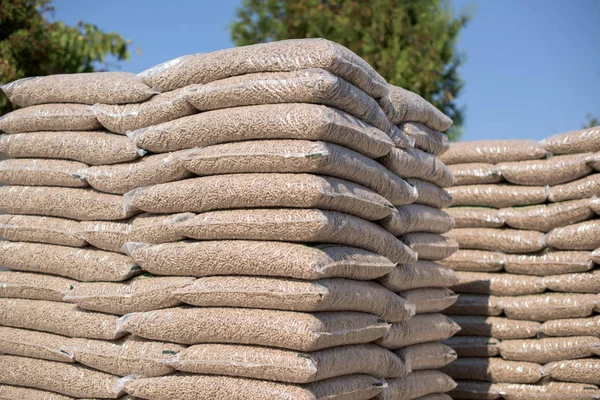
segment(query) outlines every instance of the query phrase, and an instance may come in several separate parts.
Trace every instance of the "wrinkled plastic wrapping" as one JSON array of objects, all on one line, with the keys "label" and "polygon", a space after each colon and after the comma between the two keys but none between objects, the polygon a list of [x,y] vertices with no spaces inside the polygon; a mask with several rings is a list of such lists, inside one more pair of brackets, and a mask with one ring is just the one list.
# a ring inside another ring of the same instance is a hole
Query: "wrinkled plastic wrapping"
[{"label": "wrinkled plastic wrapping", "polygon": [[117,316],[82,310],[75,305],[65,303],[37,300],[15,299],[8,299],[0,298],[0,325],[5,326],[42,331],[72,337],[94,338],[105,340],[112,340],[124,335],[117,332]]},{"label": "wrinkled plastic wrapping", "polygon": [[75,279],[81,281],[121,281],[139,273],[141,269],[130,257],[121,254],[92,249],[83,249],[37,243],[15,242],[0,242],[0,265],[14,270],[41,273],[47,273]]},{"label": "wrinkled plastic wrapping", "polygon": [[418,149],[411,148],[407,149],[400,149],[396,148],[391,150],[389,154],[382,158],[380,161],[384,166],[397,175],[403,178],[418,178],[445,188],[454,185],[455,181],[453,174],[446,165],[435,156]]},{"label": "wrinkled plastic wrapping", "polygon": [[19,399],[40,400],[72,400],[72,397],[64,396],[58,393],[45,391],[32,388],[26,388],[24,387],[0,384],[0,399],[5,400]]},{"label": "wrinkled plastic wrapping", "polygon": [[498,358],[459,358],[459,359],[440,369],[454,379],[473,379],[481,381],[511,383],[537,383],[542,377],[542,367],[537,363],[509,361]]},{"label": "wrinkled plastic wrapping", "polygon": [[441,312],[456,302],[458,297],[454,292],[446,288],[419,288],[417,289],[412,289],[400,292],[399,295],[409,303],[415,305],[416,314],[425,314]]},{"label": "wrinkled plastic wrapping", "polygon": [[448,166],[449,169],[455,177],[455,185],[459,186],[461,185],[488,184],[501,182],[504,180],[498,167],[494,164],[482,163],[463,163],[459,164],[453,164]]},{"label": "wrinkled plastic wrapping", "polygon": [[534,338],[540,330],[541,326],[540,322],[532,321],[518,320],[501,317],[494,317],[470,315],[456,315],[452,317],[462,328],[459,335],[470,336],[478,336],[490,338],[491,337],[502,340]]},{"label": "wrinkled plastic wrapping", "polygon": [[453,200],[452,196],[447,190],[425,181],[414,178],[410,178],[405,180],[416,188],[418,195],[417,199],[413,202],[420,204],[440,209],[446,208],[452,204]]},{"label": "wrinkled plastic wrapping", "polygon": [[481,381],[461,380],[456,380],[457,388],[450,392],[453,399],[466,399],[489,400],[496,400],[501,399],[500,394],[501,388],[499,384]]},{"label": "wrinkled plastic wrapping", "polygon": [[101,125],[110,131],[122,134],[142,128],[170,121],[199,112],[186,99],[186,94],[185,89],[181,89],[160,94],[143,103],[120,105],[96,104],[92,107],[97,119]]},{"label": "wrinkled plastic wrapping", "polygon": [[402,242],[416,253],[417,253],[420,260],[438,261],[449,257],[457,251],[458,251],[458,244],[454,239],[441,235],[429,233],[409,233],[401,237]]},{"label": "wrinkled plastic wrapping", "polygon": [[482,163],[497,164],[503,162],[522,161],[527,160],[542,159],[547,156],[546,150],[539,144],[532,140],[479,140],[454,143],[447,152],[440,156],[441,160],[448,165],[452,164],[471,163]]},{"label": "wrinkled plastic wrapping", "polygon": [[564,252],[549,252],[542,254],[525,255],[511,254],[504,255],[504,268],[506,272],[518,274],[535,275],[545,276],[546,275],[563,274],[590,271],[595,265],[590,258],[590,253],[586,252]]},{"label": "wrinkled plastic wrapping", "polygon": [[502,297],[488,295],[472,294],[461,294],[455,304],[448,308],[445,312],[450,315],[463,315],[486,316],[498,316],[502,314],[503,308]]},{"label": "wrinkled plastic wrapping", "polygon": [[579,400],[600,399],[600,389],[596,386],[588,384],[584,384],[561,382],[549,382],[540,385],[516,384],[499,384],[501,393],[504,399],[509,400],[541,400],[567,399]]},{"label": "wrinkled plastic wrapping", "polygon": [[469,185],[452,187],[446,190],[453,197],[452,206],[473,206],[503,208],[508,207],[538,204],[547,201],[552,188],[531,186],[517,186],[502,184],[495,185]]},{"label": "wrinkled plastic wrapping", "polygon": [[46,360],[70,363],[74,362],[73,357],[67,353],[61,352],[61,347],[69,344],[72,339],[67,337],[43,332],[7,327],[0,327],[0,353]]},{"label": "wrinkled plastic wrapping", "polygon": [[457,356],[456,352],[451,348],[446,345],[436,342],[420,344],[405,347],[396,351],[396,353],[404,362],[411,371],[434,369],[440,368],[455,360]]},{"label": "wrinkled plastic wrapping", "polygon": [[498,296],[513,296],[540,293],[544,292],[546,288],[545,282],[541,277],[500,273],[470,272],[457,271],[460,281],[451,288],[458,293],[490,294]]},{"label": "wrinkled plastic wrapping", "polygon": [[455,336],[445,340],[443,343],[453,349],[459,357],[493,357],[499,355],[499,350],[500,340],[491,337],[481,336]]},{"label": "wrinkled plastic wrapping", "polygon": [[586,129],[561,133],[548,137],[541,141],[541,145],[548,151],[554,154],[572,154],[590,152],[596,152],[600,151],[600,129],[596,127]]},{"label": "wrinkled plastic wrapping", "polygon": [[306,313],[287,311],[234,308],[204,307],[179,307],[141,313],[128,314],[119,320],[119,331],[126,331],[138,336],[156,340],[166,340],[177,343],[188,344],[213,343],[248,344],[277,347],[303,351],[313,351],[341,345],[368,343],[382,337],[391,326],[375,315],[355,312],[336,312]]},{"label": "wrinkled plastic wrapping", "polygon": [[234,376],[294,383],[309,383],[335,377],[356,374],[364,374],[380,378],[396,378],[406,375],[409,371],[405,363],[390,351],[373,344],[349,345],[305,353],[290,350],[255,346],[210,343],[194,345],[179,353],[170,365],[180,371],[191,373]]},{"label": "wrinkled plastic wrapping", "polygon": [[442,341],[456,334],[461,329],[459,325],[445,315],[436,313],[432,314],[427,314],[417,315],[409,320],[392,324],[390,329],[381,339],[377,340],[376,344],[389,349],[397,349],[412,345],[431,342]]},{"label": "wrinkled plastic wrapping", "polygon": [[395,205],[402,205],[411,203],[417,199],[417,191],[405,181],[378,163],[361,154],[334,144],[319,142],[292,140],[279,140],[275,141],[255,141],[231,143],[212,146],[190,151],[184,164],[185,168],[198,175],[206,175],[250,173],[309,173],[326,175],[343,179],[368,187],[387,199]]},{"label": "wrinkled plastic wrapping", "polygon": [[419,123],[405,122],[398,126],[401,131],[410,138],[414,140],[414,147],[415,147],[433,155],[438,156],[442,154],[448,150],[450,146],[450,142],[446,134],[430,129],[426,126]]},{"label": "wrinkled plastic wrapping", "polygon": [[389,91],[386,82],[369,64],[346,47],[325,39],[293,39],[238,47],[206,53],[183,56],[158,65],[139,74],[143,81],[162,91],[171,90],[193,84],[205,83],[234,76],[270,71],[292,71],[311,68],[322,68],[352,83],[375,98],[384,97]]},{"label": "wrinkled plastic wrapping", "polygon": [[85,187],[90,186],[82,176],[88,168],[86,164],[75,161],[43,159],[7,159],[0,162],[0,183],[6,185],[47,186],[80,187]]},{"label": "wrinkled plastic wrapping", "polygon": [[101,129],[102,125],[97,121],[93,108],[87,105],[75,104],[43,104],[19,109],[11,112],[0,117],[0,131],[12,134],[17,133],[43,131],[85,131]]},{"label": "wrinkled plastic wrapping", "polygon": [[255,105],[281,103],[302,103],[321,104],[339,109],[352,115],[370,124],[388,134],[392,132],[392,125],[376,101],[366,93],[347,81],[322,69],[307,69],[289,72],[268,72],[256,73],[222,79],[201,85],[190,85],[185,90],[185,96],[188,102],[201,111],[208,111],[218,109]]},{"label": "wrinkled plastic wrapping", "polygon": [[140,157],[137,149],[129,138],[101,131],[73,131],[69,132],[39,132],[4,135],[0,136],[0,152],[8,157],[21,158],[39,158],[62,159],[78,161],[91,165],[99,165],[120,163],[134,160]]},{"label": "wrinkled plastic wrapping", "polygon": [[385,390],[376,400],[413,399],[421,399],[421,396],[426,396],[430,394],[448,392],[456,387],[456,382],[445,374],[434,370],[425,370],[423,371],[415,371],[405,377],[397,379],[391,379],[387,380],[388,386]]},{"label": "wrinkled plastic wrapping", "polygon": [[62,301],[63,296],[62,292],[69,289],[71,285],[77,283],[74,280],[57,276],[33,273],[29,273],[14,271],[0,271],[0,297],[5,298],[16,298],[55,301]]},{"label": "wrinkled plastic wrapping", "polygon": [[384,157],[395,145],[387,134],[367,123],[342,111],[321,105],[301,103],[286,103],[239,107],[210,111],[182,118],[135,131],[129,134],[136,146],[154,152],[165,152],[219,144],[251,140],[284,139],[307,140],[319,140],[340,145],[372,158]]},{"label": "wrinkled plastic wrapping", "polygon": [[350,215],[337,212],[312,209],[247,209],[245,210],[235,210],[207,212],[177,224],[178,231],[190,238],[204,240],[263,240],[303,242],[333,243],[358,247],[377,253],[396,263],[414,263],[417,259],[417,254],[386,230],[372,223]]},{"label": "wrinkled plastic wrapping", "polygon": [[513,297],[503,297],[501,302],[504,312],[509,318],[539,321],[547,321],[552,319],[571,318],[578,318],[591,316],[595,309],[600,303],[600,295],[597,294],[553,293]]},{"label": "wrinkled plastic wrapping", "polygon": [[378,395],[387,387],[388,384],[368,375],[350,375],[328,379],[313,383],[301,385],[271,381],[214,375],[180,374],[174,374],[163,377],[145,378],[138,378],[128,383],[125,388],[128,393],[145,398],[167,399],[175,392],[180,400],[211,400],[219,398],[232,398],[239,397],[240,393],[244,393],[244,397],[255,399],[293,398],[295,400],[304,400],[346,398],[358,400],[366,400]]},{"label": "wrinkled plastic wrapping", "polygon": [[506,256],[502,253],[492,251],[470,250],[458,250],[456,253],[445,259],[439,261],[439,263],[456,271],[494,272],[503,270]]},{"label": "wrinkled plastic wrapping", "polygon": [[128,254],[147,271],[157,275],[171,275],[199,277],[217,275],[240,275],[273,276],[310,280],[339,277],[360,280],[369,280],[381,277],[394,269],[396,264],[383,256],[362,249],[335,245],[322,245],[312,246],[283,242],[235,240],[179,242],[157,245],[127,243]]},{"label": "wrinkled plastic wrapping", "polygon": [[573,293],[600,293],[600,269],[595,269],[594,271],[586,273],[582,273],[564,274],[548,276],[544,277],[544,284],[550,291]]},{"label": "wrinkled plastic wrapping", "polygon": [[119,220],[128,218],[140,212],[132,207],[125,210],[123,197],[99,192],[91,189],[36,186],[1,186],[0,191],[0,211],[13,214],[41,215],[79,220]]},{"label": "wrinkled plastic wrapping", "polygon": [[593,197],[600,197],[600,174],[593,174],[584,178],[568,183],[551,187],[549,189],[549,195],[548,200],[551,202],[560,202],[569,200],[590,198]]},{"label": "wrinkled plastic wrapping", "polygon": [[596,219],[594,220],[586,221],[571,225],[555,228],[546,235],[545,240],[550,247],[565,250],[594,250],[600,246],[600,219]]},{"label": "wrinkled plastic wrapping", "polygon": [[77,338],[71,339],[69,343],[61,347],[64,352],[72,356],[75,361],[97,370],[120,376],[136,375],[148,377],[165,375],[174,372],[174,368],[167,363],[175,359],[177,354],[187,347],[177,344],[151,341],[133,336],[128,336],[117,341],[107,341]]},{"label": "wrinkled plastic wrapping", "polygon": [[600,385],[600,358],[596,357],[597,358],[587,358],[575,360],[557,361],[544,365],[543,372],[553,378],[562,381],[585,383],[597,385]]},{"label": "wrinkled plastic wrapping", "polygon": [[445,212],[435,208],[418,204],[409,204],[399,207],[379,223],[386,229],[396,236],[400,236],[408,233],[417,232],[424,232],[442,234],[454,228],[454,221],[452,217]]},{"label": "wrinkled plastic wrapping", "polygon": [[63,300],[77,304],[80,308],[112,314],[122,315],[134,312],[141,312],[176,306],[182,303],[174,293],[180,288],[192,283],[195,279],[190,277],[150,277],[143,275],[122,283],[100,282],[86,283],[82,282],[73,284],[70,290],[65,291]]},{"label": "wrinkled plastic wrapping", "polygon": [[559,337],[570,336],[593,336],[600,337],[600,315],[599,315],[587,318],[576,318],[564,319],[550,320],[543,323],[540,328],[540,333],[547,336]]},{"label": "wrinkled plastic wrapping", "polygon": [[448,215],[454,219],[455,223],[455,228],[496,228],[503,227],[505,222],[503,217],[500,214],[499,210],[491,208],[477,207],[452,207],[444,210]]},{"label": "wrinkled plastic wrapping", "polygon": [[86,241],[77,237],[75,233],[79,228],[81,224],[77,221],[61,218],[34,216],[36,215],[22,215],[2,214],[0,217],[0,237],[5,240],[27,242],[35,242],[77,247],[83,247],[87,246]]},{"label": "wrinkled plastic wrapping", "polygon": [[305,281],[285,278],[237,276],[214,276],[200,278],[186,286],[177,288],[174,292],[174,297],[187,304],[202,307],[232,307],[314,312],[321,311],[356,311],[374,314],[390,322],[395,322],[409,319],[415,315],[415,302],[410,299],[404,299],[391,291],[374,282],[339,279],[326,279],[315,281]]},{"label": "wrinkled plastic wrapping", "polygon": [[426,287],[430,288],[437,287],[447,287],[452,286],[458,282],[459,278],[456,272],[449,268],[430,261],[418,261],[414,264],[403,264],[399,265],[386,275],[380,278],[378,282],[389,289],[398,292],[406,290]]},{"label": "wrinkled plastic wrapping", "polygon": [[600,352],[600,338],[596,337],[585,337],[549,338],[518,340],[507,340],[503,341],[500,347],[500,354],[506,360],[534,362],[540,364],[544,364],[557,361],[591,357]]},{"label": "wrinkled plastic wrapping", "polygon": [[453,121],[430,103],[416,93],[410,91],[397,86],[389,85],[389,95],[379,101],[381,106],[390,120],[394,125],[399,125],[403,122],[415,122],[423,124],[432,130],[441,131],[445,131],[452,125]]},{"label": "wrinkled plastic wrapping", "polygon": [[544,234],[536,231],[532,231],[509,229],[479,228],[460,228],[449,231],[446,235],[459,243],[461,248],[494,251],[499,251],[507,253],[531,253],[543,250],[546,246]]},{"label": "wrinkled plastic wrapping", "polygon": [[405,149],[414,148],[416,142],[414,137],[410,136],[398,127],[391,125],[391,130],[388,134],[390,138],[394,144],[396,148]]},{"label": "wrinkled plastic wrapping", "polygon": [[146,85],[139,77],[132,73],[124,72],[97,72],[93,73],[61,74],[39,77],[23,78],[1,86],[0,88],[11,102],[22,107],[26,107],[38,104],[53,103],[78,103],[92,105],[96,103],[113,104],[135,103],[147,100],[159,92]]},{"label": "wrinkled plastic wrapping", "polygon": [[591,153],[582,154],[554,156],[544,160],[535,160],[515,162],[501,163],[496,166],[501,173],[503,178],[507,181],[514,184],[532,186],[543,186],[548,185],[552,186],[573,181],[583,177],[592,173],[593,168],[586,163]]}]

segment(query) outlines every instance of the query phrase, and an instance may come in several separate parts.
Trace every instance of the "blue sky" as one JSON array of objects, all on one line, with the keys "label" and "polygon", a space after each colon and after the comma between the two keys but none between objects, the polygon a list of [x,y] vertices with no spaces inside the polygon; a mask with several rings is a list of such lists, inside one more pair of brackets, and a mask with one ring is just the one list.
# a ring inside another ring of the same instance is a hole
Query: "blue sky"
[{"label": "blue sky", "polygon": [[[464,140],[514,138],[540,139],[551,134],[580,128],[588,112],[600,117],[600,0],[451,0],[457,12],[474,4],[474,19],[463,32],[458,47],[467,54],[467,62],[460,72],[467,85],[457,100],[466,107],[466,122]],[[198,0],[53,0],[56,7],[56,19],[72,24],[82,20],[96,24],[105,31],[116,31],[134,42],[131,60],[121,64],[121,70],[137,72],[159,63],[184,54],[209,51],[231,47],[228,26],[241,0],[202,1]],[[136,48],[141,49],[141,54],[136,54]]]}]

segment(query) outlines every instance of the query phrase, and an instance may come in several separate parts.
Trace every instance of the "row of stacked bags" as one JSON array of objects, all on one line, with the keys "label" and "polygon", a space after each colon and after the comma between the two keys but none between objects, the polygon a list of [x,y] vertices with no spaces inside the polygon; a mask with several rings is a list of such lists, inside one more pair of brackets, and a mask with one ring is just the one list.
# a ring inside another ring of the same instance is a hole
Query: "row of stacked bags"
[{"label": "row of stacked bags", "polygon": [[458,272],[461,281],[452,288],[460,295],[458,302],[447,311],[462,328],[459,335],[445,342],[457,351],[459,359],[443,369],[458,380],[458,387],[451,395],[458,399],[600,399],[600,271],[600,217],[600,128],[591,128],[552,136],[538,142],[529,140],[494,140],[456,143],[441,157],[456,177],[457,185],[449,190],[453,197],[453,206],[445,211],[455,218],[455,229],[446,234],[459,243],[460,250],[442,263]]},{"label": "row of stacked bags", "polygon": [[0,274],[0,399],[60,400],[77,398],[174,399],[447,399],[456,382],[438,369],[457,359],[455,351],[441,342],[458,332],[458,325],[442,314],[458,297],[448,288],[460,281],[455,271],[438,263],[458,250],[457,242],[441,234],[453,228],[453,219],[442,210],[452,201],[446,189],[455,182],[451,170],[438,158],[450,147],[444,132],[453,121],[416,94],[390,85],[362,59],[342,46],[319,38],[269,43],[181,57],[137,74],[114,72],[48,76],[23,79],[1,86],[8,99],[21,108],[0,118],[0,153],[9,158],[0,163],[0,237],[0,265],[9,269]]}]

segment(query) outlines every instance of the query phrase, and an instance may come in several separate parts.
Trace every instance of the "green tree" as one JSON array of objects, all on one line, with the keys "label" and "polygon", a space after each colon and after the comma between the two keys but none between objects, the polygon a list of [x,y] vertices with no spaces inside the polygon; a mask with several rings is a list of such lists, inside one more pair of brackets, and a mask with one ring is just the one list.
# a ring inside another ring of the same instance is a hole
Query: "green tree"
[{"label": "green tree", "polygon": [[595,127],[600,125],[600,120],[596,117],[594,116],[590,113],[589,112],[586,116],[586,122],[583,126],[582,124],[582,129]]},{"label": "green tree", "polygon": [[464,117],[464,110],[459,107],[455,100],[463,86],[458,69],[464,61],[464,55],[456,51],[456,44],[460,32],[470,19],[469,13],[464,13],[455,17],[447,0],[243,0],[230,29],[233,41],[238,46],[284,39],[322,37],[343,44],[365,59],[390,83],[414,91],[430,101],[454,120],[451,137],[458,138]]},{"label": "green tree", "polygon": [[[53,7],[50,0],[0,0],[0,82],[5,83],[24,77],[63,73],[90,72],[95,71],[95,66],[106,62],[106,56],[110,55],[119,60],[129,59],[128,47],[131,43],[115,32],[107,33],[100,30],[97,26],[80,21],[76,26],[69,26],[61,22],[53,21]],[[12,110],[13,107],[2,93],[0,99],[0,115]]]}]

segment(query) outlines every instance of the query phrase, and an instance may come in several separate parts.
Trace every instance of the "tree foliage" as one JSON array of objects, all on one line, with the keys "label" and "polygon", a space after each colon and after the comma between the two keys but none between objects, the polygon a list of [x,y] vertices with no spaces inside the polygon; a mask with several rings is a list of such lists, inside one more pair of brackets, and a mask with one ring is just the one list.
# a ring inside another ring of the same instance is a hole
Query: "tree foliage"
[{"label": "tree foliage", "polygon": [[349,48],[369,62],[389,83],[409,89],[423,96],[452,118],[455,123],[454,136],[458,135],[463,119],[464,110],[460,109],[455,100],[463,85],[458,69],[465,59],[456,49],[456,43],[460,32],[470,19],[469,14],[462,14],[455,18],[447,0],[243,0],[231,28],[232,39],[237,46],[293,38],[323,37],[342,44]]},{"label": "tree foliage", "polygon": [[583,126],[582,124],[582,129],[595,127],[600,125],[600,120],[596,117],[594,116],[590,113],[589,112],[586,116],[586,122]]},{"label": "tree foliage", "polygon": [[[127,59],[129,55],[128,48],[130,42],[114,32],[106,33],[94,25],[80,21],[76,26],[71,26],[52,20],[53,8],[50,0],[0,0],[0,82],[5,83],[24,77],[63,73],[90,72],[95,71],[95,65],[105,63],[108,54],[119,60]],[[0,115],[11,110],[12,106],[3,94],[0,97]]]}]

